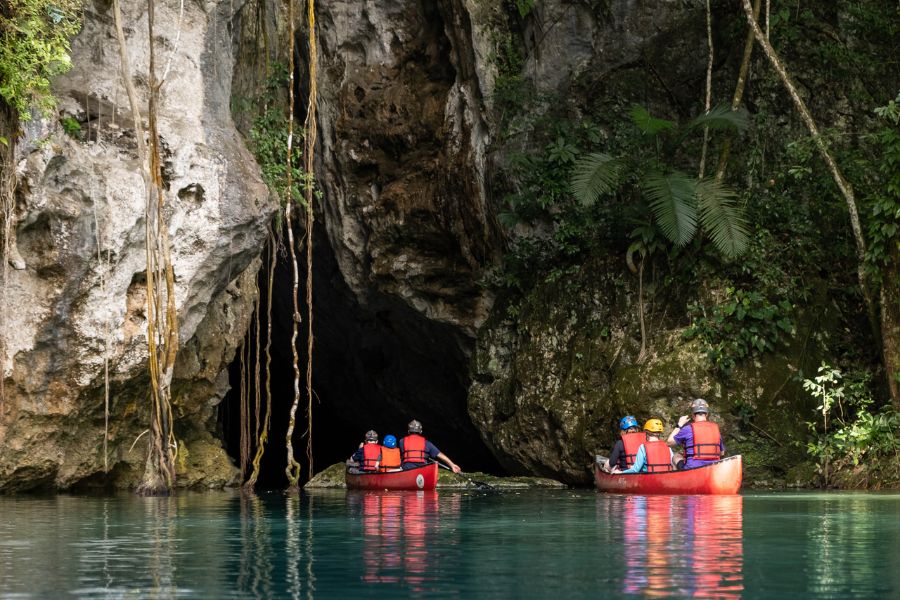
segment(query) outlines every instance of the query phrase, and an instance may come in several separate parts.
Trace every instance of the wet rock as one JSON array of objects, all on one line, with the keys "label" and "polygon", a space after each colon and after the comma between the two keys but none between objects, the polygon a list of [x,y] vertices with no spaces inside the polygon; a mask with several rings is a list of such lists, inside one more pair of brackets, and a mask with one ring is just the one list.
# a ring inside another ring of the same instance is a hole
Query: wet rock
[{"label": "wet rock", "polygon": [[[442,469],[439,474],[437,489],[457,490],[464,489],[484,489],[484,484],[498,490],[541,489],[563,489],[568,486],[560,482],[545,478],[520,476],[512,477],[499,477],[479,472],[459,474],[455,474]],[[342,489],[346,488],[344,480],[345,467],[344,463],[336,463],[317,474],[303,488],[308,489]]]}]

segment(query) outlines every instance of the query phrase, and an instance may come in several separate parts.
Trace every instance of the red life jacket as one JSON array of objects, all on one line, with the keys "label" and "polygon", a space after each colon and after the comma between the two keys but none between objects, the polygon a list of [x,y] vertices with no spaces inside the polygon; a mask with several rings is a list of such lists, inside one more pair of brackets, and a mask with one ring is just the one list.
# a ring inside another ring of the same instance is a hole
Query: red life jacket
[{"label": "red life jacket", "polygon": [[403,451],[402,462],[423,463],[427,462],[426,447],[426,441],[424,437],[416,434],[409,434],[401,440],[403,444]]},{"label": "red life jacket", "polygon": [[686,449],[686,457],[697,460],[714,461],[719,460],[722,454],[721,449],[721,435],[717,424],[709,421],[699,421],[690,424],[693,434],[693,445]]},{"label": "red life jacket", "polygon": [[631,433],[624,433],[620,435],[624,446],[626,468],[630,468],[634,464],[640,445],[646,442],[646,435],[641,432],[635,432]]},{"label": "red life jacket", "polygon": [[363,459],[361,467],[362,471],[378,471],[378,464],[381,459],[381,446],[376,443],[365,443],[363,447]]},{"label": "red life jacket", "polygon": [[647,464],[646,465],[648,473],[668,472],[674,470],[672,464],[670,451],[667,443],[661,440],[649,440],[644,443]]},{"label": "red life jacket", "polygon": [[393,469],[399,469],[401,466],[401,456],[400,449],[396,447],[394,448],[389,448],[382,446],[381,449],[381,461],[379,470],[383,472]]}]

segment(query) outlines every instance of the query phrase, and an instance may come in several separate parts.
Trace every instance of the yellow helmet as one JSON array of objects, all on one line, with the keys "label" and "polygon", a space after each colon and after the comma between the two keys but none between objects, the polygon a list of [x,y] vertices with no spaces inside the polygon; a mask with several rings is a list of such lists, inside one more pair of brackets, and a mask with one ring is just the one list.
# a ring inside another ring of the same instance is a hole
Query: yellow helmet
[{"label": "yellow helmet", "polygon": [[645,431],[653,433],[663,433],[664,429],[661,419],[653,418],[646,421],[643,428]]}]

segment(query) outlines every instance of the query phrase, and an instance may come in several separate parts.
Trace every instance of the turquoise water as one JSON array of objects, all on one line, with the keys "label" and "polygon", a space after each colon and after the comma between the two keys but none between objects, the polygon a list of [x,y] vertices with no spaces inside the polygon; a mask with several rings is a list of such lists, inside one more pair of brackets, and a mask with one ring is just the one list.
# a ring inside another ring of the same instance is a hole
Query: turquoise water
[{"label": "turquoise water", "polygon": [[104,497],[0,497],[0,598],[170,598],[411,597],[514,598],[615,598],[641,596],[743,598],[900,598],[900,494],[749,494],[731,497],[636,497],[604,495],[586,490],[545,492],[497,493],[410,492],[380,493],[327,492],[297,497],[274,492],[246,498],[236,493],[182,494],[172,498]]}]

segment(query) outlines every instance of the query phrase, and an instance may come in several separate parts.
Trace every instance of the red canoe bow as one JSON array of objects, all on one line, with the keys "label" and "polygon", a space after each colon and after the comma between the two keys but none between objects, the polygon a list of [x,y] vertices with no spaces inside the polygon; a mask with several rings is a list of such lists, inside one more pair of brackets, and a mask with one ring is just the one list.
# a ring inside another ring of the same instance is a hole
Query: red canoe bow
[{"label": "red canoe bow", "polygon": [[438,466],[435,462],[418,468],[395,472],[381,473],[355,473],[345,472],[345,481],[348,489],[382,490],[435,490],[438,479]]},{"label": "red canoe bow", "polygon": [[736,455],[706,466],[690,470],[648,474],[630,474],[626,475],[606,473],[594,464],[594,478],[597,489],[603,492],[627,494],[660,494],[681,495],[704,494],[737,494],[742,483],[742,456]]}]

